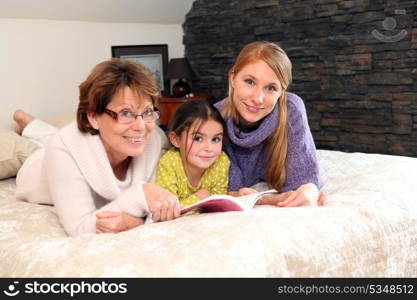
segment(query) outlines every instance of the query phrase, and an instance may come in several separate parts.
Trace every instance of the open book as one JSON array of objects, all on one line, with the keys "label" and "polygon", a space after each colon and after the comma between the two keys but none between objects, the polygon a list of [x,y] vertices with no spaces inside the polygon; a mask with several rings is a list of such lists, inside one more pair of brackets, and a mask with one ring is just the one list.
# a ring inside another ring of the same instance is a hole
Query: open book
[{"label": "open book", "polygon": [[250,210],[256,203],[262,197],[267,194],[275,194],[278,192],[273,189],[266,191],[247,195],[238,197],[236,197],[229,195],[213,195],[207,198],[188,206],[181,209],[181,214],[196,210],[202,213],[218,212],[235,211],[243,211]]}]

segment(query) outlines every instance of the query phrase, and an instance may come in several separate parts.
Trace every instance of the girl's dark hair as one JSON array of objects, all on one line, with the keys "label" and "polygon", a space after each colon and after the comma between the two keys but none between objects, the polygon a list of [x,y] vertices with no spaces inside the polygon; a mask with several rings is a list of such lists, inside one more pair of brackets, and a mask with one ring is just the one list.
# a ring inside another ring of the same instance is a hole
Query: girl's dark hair
[{"label": "girl's dark hair", "polygon": [[[210,119],[216,121],[222,125],[223,133],[223,141],[227,138],[226,129],[226,125],[224,120],[219,111],[214,107],[213,103],[209,100],[189,100],[181,105],[176,111],[173,117],[169,127],[168,132],[173,132],[179,137],[185,130],[189,130],[191,126],[195,121],[199,121],[197,131]],[[186,144],[186,149],[188,148],[188,144]],[[187,152],[186,158],[188,158],[188,154]],[[190,146],[189,151],[192,150]]]},{"label": "girl's dark hair", "polygon": [[197,120],[201,120],[200,128],[207,121],[211,119],[215,120],[222,125],[223,131],[225,134],[226,130],[226,125],[224,120],[219,111],[214,107],[213,103],[209,100],[189,100],[178,107],[170,123],[168,130],[168,132],[174,132],[178,136],[180,135],[187,129]]}]

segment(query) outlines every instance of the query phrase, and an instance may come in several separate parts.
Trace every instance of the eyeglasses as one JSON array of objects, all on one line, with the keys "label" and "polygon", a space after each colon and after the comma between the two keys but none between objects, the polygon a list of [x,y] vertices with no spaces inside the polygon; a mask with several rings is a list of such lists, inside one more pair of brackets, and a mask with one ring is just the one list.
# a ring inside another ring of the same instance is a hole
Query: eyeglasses
[{"label": "eyeglasses", "polygon": [[138,114],[130,110],[123,110],[117,113],[111,110],[105,108],[104,112],[117,121],[122,124],[126,124],[131,123],[135,121],[137,117],[141,117],[145,123],[152,123],[156,121],[159,117],[159,112],[155,109],[146,109],[142,114]]}]

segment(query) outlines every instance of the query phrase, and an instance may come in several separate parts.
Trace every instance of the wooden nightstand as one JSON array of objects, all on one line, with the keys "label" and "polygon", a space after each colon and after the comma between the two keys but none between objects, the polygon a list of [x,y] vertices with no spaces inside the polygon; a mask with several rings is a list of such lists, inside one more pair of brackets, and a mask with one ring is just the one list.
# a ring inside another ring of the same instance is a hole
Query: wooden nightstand
[{"label": "wooden nightstand", "polygon": [[183,103],[189,100],[197,99],[208,100],[213,99],[213,96],[209,94],[205,93],[201,93],[199,94],[195,94],[194,96],[190,97],[180,97],[166,96],[162,96],[159,103],[160,119],[160,125],[162,125],[166,128],[168,127],[172,117],[177,108]]}]

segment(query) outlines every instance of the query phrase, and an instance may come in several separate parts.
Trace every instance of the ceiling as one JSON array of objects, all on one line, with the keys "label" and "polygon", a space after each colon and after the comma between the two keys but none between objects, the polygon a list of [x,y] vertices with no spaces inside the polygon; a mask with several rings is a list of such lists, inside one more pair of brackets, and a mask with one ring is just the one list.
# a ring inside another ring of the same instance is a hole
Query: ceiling
[{"label": "ceiling", "polygon": [[88,21],[95,22],[118,22],[141,23],[172,24],[182,24],[185,20],[185,15],[190,9],[194,0],[0,0],[0,18],[14,18],[39,19]]}]

